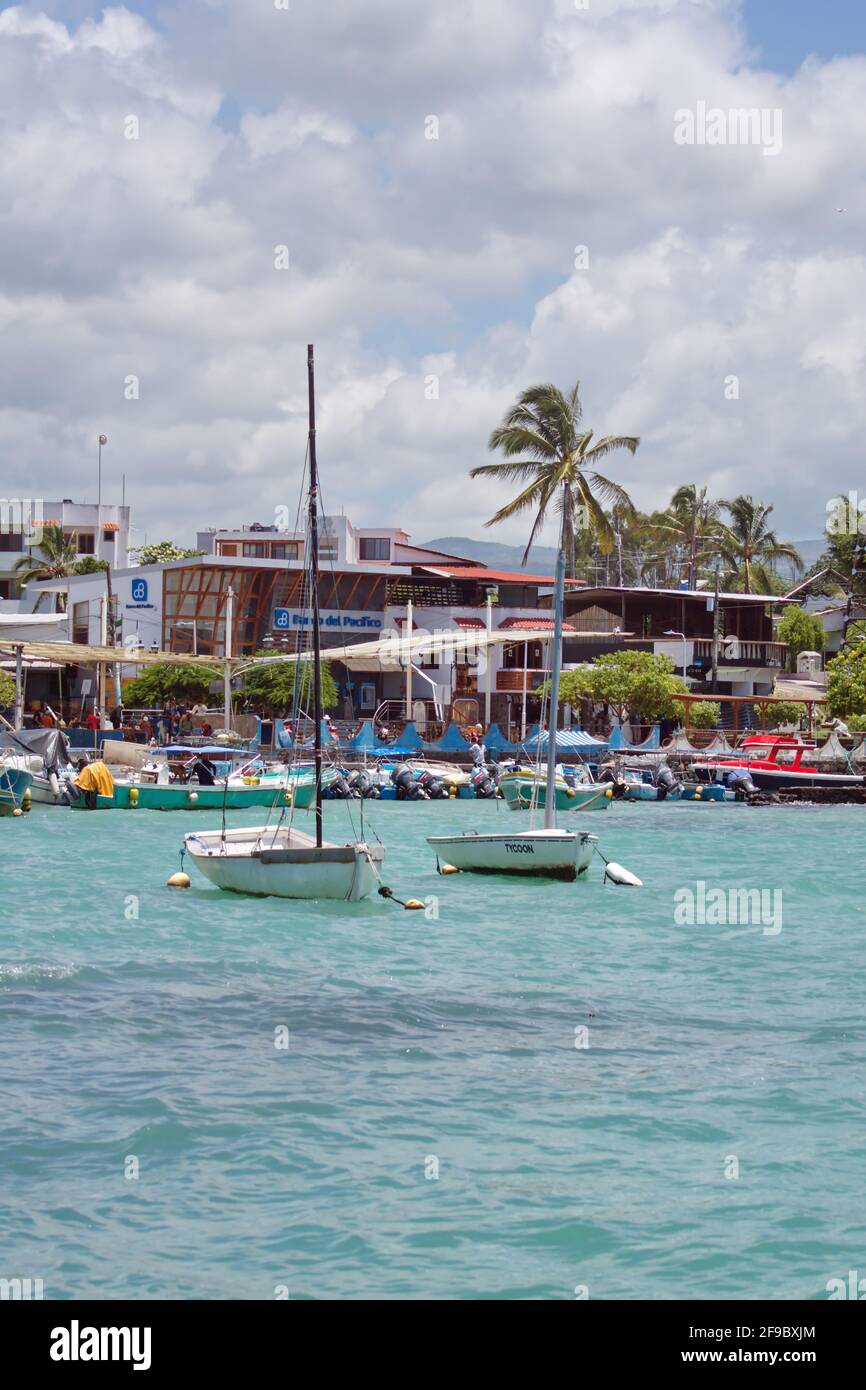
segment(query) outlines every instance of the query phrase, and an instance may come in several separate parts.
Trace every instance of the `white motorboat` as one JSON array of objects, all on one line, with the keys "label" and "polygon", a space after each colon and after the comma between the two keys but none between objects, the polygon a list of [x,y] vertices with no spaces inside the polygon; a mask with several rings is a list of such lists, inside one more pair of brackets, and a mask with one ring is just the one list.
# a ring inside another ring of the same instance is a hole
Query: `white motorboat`
[{"label": "white motorboat", "polygon": [[319,591],[318,488],[315,418],[314,349],[308,346],[309,449],[308,546],[304,549],[309,558],[309,602],[312,642],[314,747],[313,770],[315,821],[315,838],[294,828],[284,802],[277,825],[231,831],[224,829],[186,835],[184,848],[199,871],[220,889],[244,894],[301,899],[337,899],[356,902],[372,893],[379,882],[378,867],[385,857],[382,845],[369,846],[363,839],[340,845],[323,840],[322,675]]},{"label": "white motorboat", "polygon": [[516,874],[572,881],[585,872],[591,862],[598,837],[587,832],[574,832],[553,828],[529,830],[512,833],[477,833],[472,831],[461,834],[429,837],[428,842],[439,857],[456,869],[480,873]]},{"label": "white motorboat", "polygon": [[356,842],[341,845],[324,841],[317,845],[316,838],[291,826],[247,827],[239,829],[190,833],[185,838],[186,852],[202,874],[222,890],[251,895],[306,899],[333,899],[356,902],[374,892],[378,883],[378,869],[384,858],[383,846]]}]

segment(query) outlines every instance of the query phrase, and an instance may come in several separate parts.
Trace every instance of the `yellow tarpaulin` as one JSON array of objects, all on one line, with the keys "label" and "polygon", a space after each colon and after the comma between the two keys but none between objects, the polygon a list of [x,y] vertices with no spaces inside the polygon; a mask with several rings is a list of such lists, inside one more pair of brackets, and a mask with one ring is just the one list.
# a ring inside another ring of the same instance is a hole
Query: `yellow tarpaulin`
[{"label": "yellow tarpaulin", "polygon": [[103,796],[112,797],[114,793],[114,781],[111,773],[106,765],[100,761],[87,764],[77,775],[75,781],[81,790],[87,792],[91,791]]}]

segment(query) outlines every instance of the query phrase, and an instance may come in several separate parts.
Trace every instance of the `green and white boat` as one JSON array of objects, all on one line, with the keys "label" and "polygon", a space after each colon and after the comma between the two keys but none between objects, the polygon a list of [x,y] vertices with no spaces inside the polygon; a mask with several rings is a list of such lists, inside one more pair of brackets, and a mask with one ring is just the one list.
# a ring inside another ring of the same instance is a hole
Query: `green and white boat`
[{"label": "green and white boat", "polygon": [[[518,811],[545,807],[547,803],[547,780],[545,772],[532,767],[526,767],[502,773],[499,784],[503,797],[511,810]],[[572,786],[561,775],[557,775],[554,782],[555,808],[561,811],[607,810],[611,803],[612,793],[610,786],[593,783],[579,783]]]}]

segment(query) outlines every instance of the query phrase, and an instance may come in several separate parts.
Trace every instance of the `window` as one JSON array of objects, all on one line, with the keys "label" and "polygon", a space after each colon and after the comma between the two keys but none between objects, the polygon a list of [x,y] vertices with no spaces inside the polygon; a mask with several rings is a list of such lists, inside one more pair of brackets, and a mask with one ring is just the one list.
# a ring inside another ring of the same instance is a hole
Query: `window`
[{"label": "window", "polygon": [[89,639],[89,603],[85,601],[73,604],[72,625],[72,639],[75,644],[87,645]]},{"label": "window", "polygon": [[20,531],[16,533],[14,532],[2,531],[0,534],[0,552],[23,552],[25,549],[24,539]]},{"label": "window", "polygon": [[244,558],[265,558],[266,552],[266,548],[264,543],[244,543],[243,550]]},{"label": "window", "polygon": [[111,530],[103,529],[103,544],[114,544],[115,533]]},{"label": "window", "polygon": [[217,549],[217,553],[224,556],[238,556],[238,546],[236,543],[222,542],[218,542]]},{"label": "window", "polygon": [[361,561],[389,561],[391,550],[390,540],[386,538],[361,538],[359,544],[359,557]]},{"label": "window", "polygon": [[64,537],[68,540],[75,539],[77,554],[82,555],[91,555],[95,554],[95,537],[93,533],[77,533],[74,531],[64,531]]},{"label": "window", "polygon": [[297,541],[287,543],[273,543],[271,549],[272,558],[286,560],[291,559],[296,560],[300,558],[300,545]]}]

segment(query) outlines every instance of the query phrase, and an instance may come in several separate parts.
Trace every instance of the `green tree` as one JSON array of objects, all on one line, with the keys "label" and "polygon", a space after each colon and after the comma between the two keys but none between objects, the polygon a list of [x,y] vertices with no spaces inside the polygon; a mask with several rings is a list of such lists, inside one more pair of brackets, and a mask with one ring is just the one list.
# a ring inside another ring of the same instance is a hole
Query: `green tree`
[{"label": "green tree", "polygon": [[791,701],[775,701],[767,704],[764,709],[765,719],[771,728],[777,728],[782,725],[798,725],[805,707],[801,704]]},{"label": "green tree", "polygon": [[829,569],[834,574],[822,575],[811,591],[835,597],[852,595],[861,602],[866,601],[866,505],[853,504],[850,498],[839,496],[832,501],[825,530],[826,548],[809,572],[809,576],[816,576]]},{"label": "green tree", "polygon": [[523,559],[524,563],[550,506],[565,508],[564,529],[567,551],[567,574],[574,578],[576,536],[586,528],[594,534],[601,552],[608,555],[615,545],[615,531],[603,505],[617,506],[630,516],[634,510],[630,497],[620,485],[592,470],[596,464],[614,452],[625,448],[634,455],[640,438],[629,436],[606,436],[593,443],[593,432],[581,429],[582,410],[578,382],[567,396],[553,384],[535,385],[524,392],[489,438],[489,450],[502,452],[506,461],[478,466],[469,472],[472,478],[485,476],[525,485],[515,498],[497,511],[484,525],[492,526],[528,511],[536,513]]},{"label": "green tree", "polygon": [[[21,585],[29,583],[66,578],[75,572],[78,545],[76,532],[71,533],[69,537],[65,537],[62,528],[56,525],[45,525],[42,534],[42,539],[38,548],[39,553],[22,556],[15,564],[14,571]],[[66,611],[66,593],[58,593],[57,598],[58,611]]]},{"label": "green tree", "polygon": [[[296,662],[274,662],[270,664],[253,667],[243,674],[243,687],[240,697],[243,702],[278,716],[290,715],[296,705],[308,713],[312,704],[312,663],[308,661]],[[339,696],[329,663],[322,663],[322,703],[325,710],[336,708]],[[264,658],[273,657],[275,653],[260,649],[255,655]]]},{"label": "green tree", "polygon": [[[665,655],[633,650],[626,650],[601,656],[592,664],[562,673],[560,700],[577,705],[583,696],[608,705],[621,721],[627,718],[631,721],[650,723],[680,713],[673,697],[678,693],[686,693],[688,688],[682,680],[673,676],[674,662]],[[540,693],[550,691],[548,682]]]},{"label": "green tree", "polygon": [[0,706],[5,707],[10,707],[14,705],[15,695],[15,680],[6,672],[0,671]]},{"label": "green tree", "polygon": [[147,708],[160,708],[166,701],[175,700],[182,702],[201,701],[206,697],[211,683],[220,676],[218,669],[196,668],[183,665],[166,664],[146,667],[139,676],[124,687],[124,702],[128,707]]},{"label": "green tree", "polygon": [[109,570],[109,566],[107,561],[95,558],[94,556],[86,556],[76,562],[73,568],[74,575],[87,575]]},{"label": "green tree", "polygon": [[129,552],[130,557],[137,556],[139,565],[147,565],[163,563],[181,559],[197,557],[208,553],[203,550],[187,549],[179,547],[169,540],[133,548]]},{"label": "green tree", "polygon": [[836,657],[827,663],[827,703],[831,714],[844,720],[850,715],[861,716],[866,714],[866,641],[848,642]]},{"label": "green tree", "polygon": [[768,523],[773,507],[756,501],[749,495],[740,495],[732,500],[719,503],[729,515],[729,523],[719,522],[717,539],[713,545],[727,569],[721,581],[728,590],[752,593],[755,582],[760,586],[759,591],[766,593],[779,592],[784,588],[767,567],[780,558],[788,560],[798,572],[802,570],[802,558],[792,543],[780,541]]},{"label": "green tree", "polygon": [[779,623],[777,632],[778,640],[788,645],[789,650],[788,654],[789,670],[796,670],[796,659],[801,651],[823,651],[825,635],[823,626],[819,618],[797,605],[787,607]]},{"label": "green tree", "polygon": [[688,715],[686,720],[688,727],[696,729],[714,729],[719,726],[721,718],[721,707],[718,702],[706,700],[689,702]]}]

